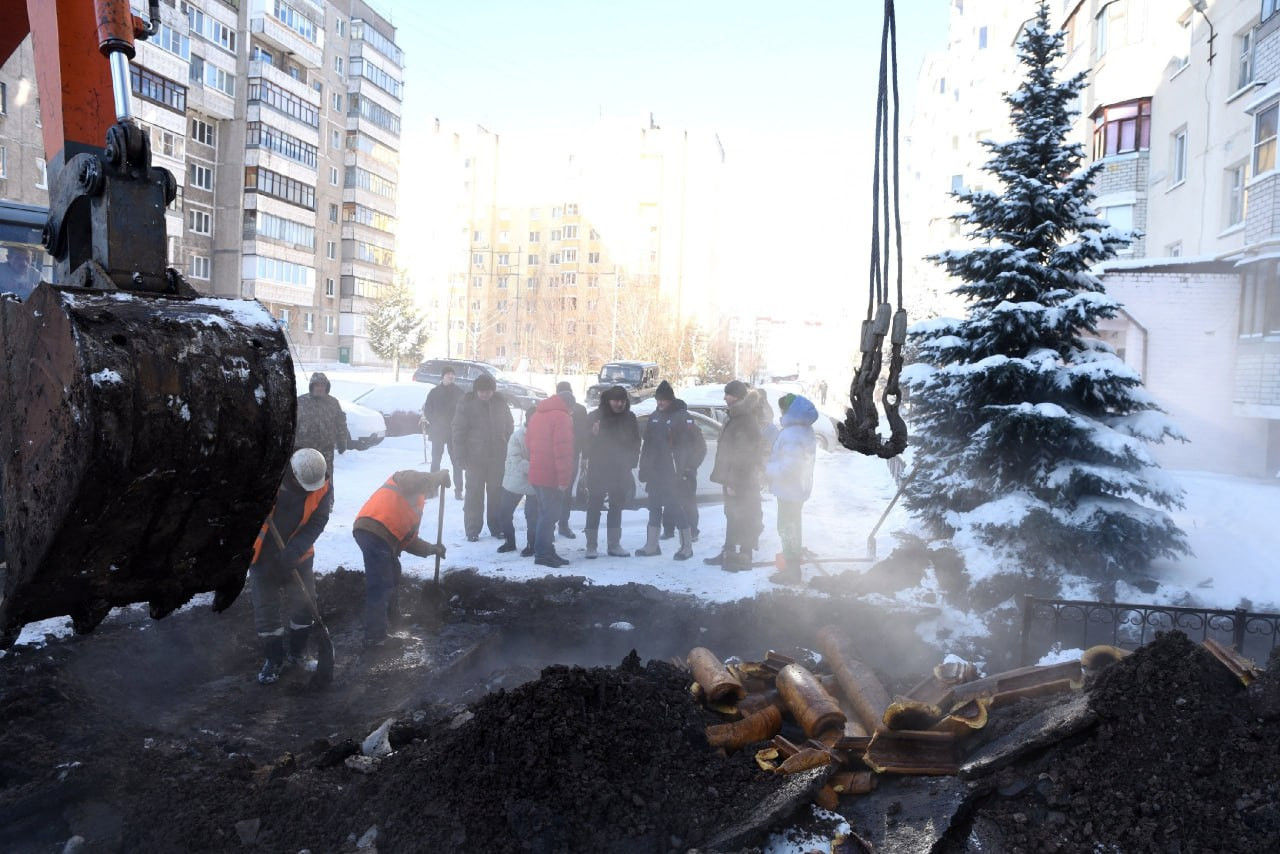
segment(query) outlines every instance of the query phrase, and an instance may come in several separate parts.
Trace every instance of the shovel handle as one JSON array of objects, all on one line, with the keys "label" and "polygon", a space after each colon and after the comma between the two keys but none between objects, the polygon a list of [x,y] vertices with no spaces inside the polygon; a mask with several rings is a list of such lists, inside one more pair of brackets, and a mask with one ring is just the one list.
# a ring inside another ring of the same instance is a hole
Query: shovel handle
[{"label": "shovel handle", "polygon": [[[445,511],[445,504],[446,488],[444,484],[439,485],[439,503],[437,533],[436,546],[442,546],[442,536]],[[434,582],[438,587],[440,579],[440,570],[441,558],[437,550],[435,557],[435,571]]]},{"label": "shovel handle", "polygon": [[[303,582],[300,574],[296,568],[291,568],[292,575],[300,590],[314,621],[323,627],[323,622],[319,612],[318,606]],[[268,529],[281,552],[285,551],[285,544],[272,518],[269,516],[266,522]]]}]

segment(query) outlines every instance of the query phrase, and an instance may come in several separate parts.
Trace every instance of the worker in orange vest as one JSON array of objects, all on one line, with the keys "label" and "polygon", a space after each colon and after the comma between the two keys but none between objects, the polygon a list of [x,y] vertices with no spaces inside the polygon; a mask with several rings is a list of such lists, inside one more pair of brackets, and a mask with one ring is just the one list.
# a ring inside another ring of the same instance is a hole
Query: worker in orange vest
[{"label": "worker in orange vest", "polygon": [[431,473],[409,470],[395,472],[365,503],[353,524],[353,535],[363,554],[365,573],[366,600],[364,618],[364,644],[366,649],[388,646],[388,612],[393,609],[399,618],[397,595],[401,573],[400,554],[404,551],[422,557],[447,555],[445,547],[425,541],[418,534],[426,498],[441,486],[448,488],[451,484],[448,470]]},{"label": "worker in orange vest", "polygon": [[[263,643],[266,660],[257,678],[262,685],[276,683],[283,671],[295,665],[307,666],[303,657],[313,624],[312,612],[294,577],[294,571],[315,602],[314,543],[328,522],[333,507],[333,494],[326,461],[320,451],[305,447],[294,452],[278,492],[275,504],[254,544],[253,558],[249,570],[256,633]],[[285,544],[283,550],[269,531],[273,524]],[[286,638],[282,617],[282,604],[287,605],[288,633]]]}]

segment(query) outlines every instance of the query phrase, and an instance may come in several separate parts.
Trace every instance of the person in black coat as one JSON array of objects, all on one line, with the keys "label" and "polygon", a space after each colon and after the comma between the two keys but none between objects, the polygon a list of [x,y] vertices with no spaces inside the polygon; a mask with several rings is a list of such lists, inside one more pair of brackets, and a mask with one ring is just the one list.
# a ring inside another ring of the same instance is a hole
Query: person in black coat
[{"label": "person in black coat", "polygon": [[664,511],[670,513],[680,537],[681,546],[674,556],[675,560],[686,560],[693,555],[691,533],[684,505],[684,482],[696,478],[697,462],[706,454],[706,445],[700,429],[688,413],[686,404],[675,397],[672,387],[664,379],[654,394],[657,409],[649,418],[646,426],[639,464],[638,477],[646,486],[649,515],[646,544],[634,553],[638,556],[660,555],[659,539]]},{"label": "person in black coat", "polygon": [[431,442],[431,473],[439,472],[445,450],[449,451],[451,466],[451,479],[454,485],[456,499],[461,500],[463,496],[463,480],[461,467],[457,461],[456,446],[453,442],[453,424],[459,402],[465,393],[455,382],[455,371],[451,366],[443,369],[441,384],[432,389],[427,396],[423,408],[423,417],[427,423],[427,435]]},{"label": "person in black coat", "polygon": [[724,398],[729,410],[729,416],[721,431],[714,467],[709,479],[723,486],[726,523],[725,543],[720,555],[703,561],[708,564],[717,565],[728,571],[750,570],[752,553],[763,527],[760,492],[763,480],[764,462],[767,451],[763,438],[761,421],[762,399],[759,393],[738,380],[733,380],[725,386]]},{"label": "person in black coat", "polygon": [[[572,470],[569,489],[563,499],[561,513],[558,523],[559,534],[568,539],[576,539],[575,535],[569,526],[569,515],[573,504],[574,484],[579,480],[578,476],[581,469],[582,450],[587,439],[586,432],[588,428],[589,416],[588,410],[581,404],[576,402],[571,386],[568,382],[560,381],[556,387],[556,392],[566,401],[573,424],[574,448],[572,460]],[[581,493],[582,487],[579,483],[577,492]]]},{"label": "person in black coat", "polygon": [[629,395],[625,388],[616,385],[602,393],[598,408],[590,414],[583,452],[587,464],[586,479],[588,502],[586,522],[587,558],[597,558],[599,520],[607,496],[609,507],[606,520],[607,555],[626,558],[630,553],[621,547],[621,515],[634,487],[632,472],[638,463],[641,446],[641,437],[636,416],[631,412]]},{"label": "person in black coat", "polygon": [[503,501],[502,488],[508,439],[514,430],[514,421],[507,399],[496,391],[496,380],[487,373],[481,373],[475,380],[472,391],[464,395],[459,403],[453,427],[457,441],[451,451],[464,471],[466,481],[463,506],[464,528],[468,541],[475,542],[486,522],[491,535],[504,539],[501,511]]}]

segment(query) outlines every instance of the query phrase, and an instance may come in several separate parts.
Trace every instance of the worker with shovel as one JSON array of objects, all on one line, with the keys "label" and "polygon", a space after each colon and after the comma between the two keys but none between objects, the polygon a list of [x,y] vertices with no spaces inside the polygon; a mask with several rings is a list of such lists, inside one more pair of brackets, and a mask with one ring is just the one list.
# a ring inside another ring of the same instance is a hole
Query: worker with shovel
[{"label": "worker with shovel", "polygon": [[405,551],[420,557],[436,556],[443,558],[446,554],[444,544],[427,542],[418,535],[427,496],[440,489],[441,503],[445,490],[452,484],[447,470],[430,473],[404,469],[395,473],[364,503],[353,524],[353,535],[362,552],[364,561],[366,597],[364,616],[364,643],[366,650],[393,646],[393,639],[388,637],[388,613],[393,610],[399,616],[397,592],[401,573],[400,554]]},{"label": "worker with shovel", "polygon": [[[294,452],[279,488],[275,504],[256,540],[249,570],[256,633],[263,643],[266,659],[256,679],[263,685],[275,683],[287,668],[297,666],[312,669],[304,657],[314,620],[315,583],[313,569],[314,543],[327,524],[333,507],[333,494],[326,460],[319,450],[304,448]],[[282,617],[282,605],[287,606],[288,631],[287,636]]]}]

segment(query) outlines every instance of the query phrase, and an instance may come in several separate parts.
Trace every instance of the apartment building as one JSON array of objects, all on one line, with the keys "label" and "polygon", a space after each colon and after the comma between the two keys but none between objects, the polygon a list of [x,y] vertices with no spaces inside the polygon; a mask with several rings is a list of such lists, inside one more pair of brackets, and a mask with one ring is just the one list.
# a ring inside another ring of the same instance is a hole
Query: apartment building
[{"label": "apartment building", "polygon": [[[396,267],[395,241],[403,56],[395,41],[395,28],[363,0],[161,0],[161,32],[139,45],[131,70],[136,118],[150,136],[155,164],[169,169],[178,181],[178,196],[167,214],[169,262],[182,271],[197,289],[217,296],[257,298],[280,320],[301,360],[377,361],[367,346],[366,319],[382,289],[393,281]],[[12,103],[0,125],[0,170],[0,195],[17,201],[48,204],[30,38],[0,71],[0,84]]]},{"label": "apartment building", "polygon": [[[1138,230],[1138,237],[1125,254],[1100,269],[1106,290],[1124,305],[1123,313],[1101,329],[1190,440],[1152,449],[1165,466],[1271,477],[1280,471],[1280,218],[1276,214],[1280,177],[1275,156],[1280,89],[1280,5],[1274,0],[1052,0],[1050,12],[1066,33],[1064,74],[1086,73],[1087,86],[1081,94],[1076,139],[1101,167],[1095,186],[1097,208],[1114,226]],[[981,136],[993,123],[991,108],[1018,81],[1018,66],[1008,62],[979,89],[955,97],[964,107],[942,113],[941,69],[963,69],[982,62],[982,49],[972,35],[984,28],[1002,28],[1000,50],[1012,59],[1011,47],[1024,22],[1007,17],[998,0],[951,0],[951,39],[946,54],[931,57],[922,70],[908,160],[928,185],[913,189],[923,210],[947,190],[936,162],[967,176],[965,160],[940,156],[937,138],[921,144],[929,126],[944,126],[963,142]],[[911,218],[909,242],[921,254],[964,245],[960,234],[941,239],[938,225],[916,211]],[[918,267],[930,293],[943,293],[949,287],[937,269]],[[952,314],[961,309],[939,297],[924,313]],[[994,137],[1009,132],[1002,119]]]},{"label": "apartment building", "polygon": [[611,358],[653,358],[646,331],[662,329],[667,339],[687,321],[713,322],[722,150],[714,134],[664,130],[650,121],[604,120],[584,130],[502,134],[483,127],[447,127],[438,123],[424,150],[431,161],[427,182],[432,188],[437,220],[422,227],[433,248],[420,272],[430,284],[427,311],[433,352],[535,370],[590,371]]}]

